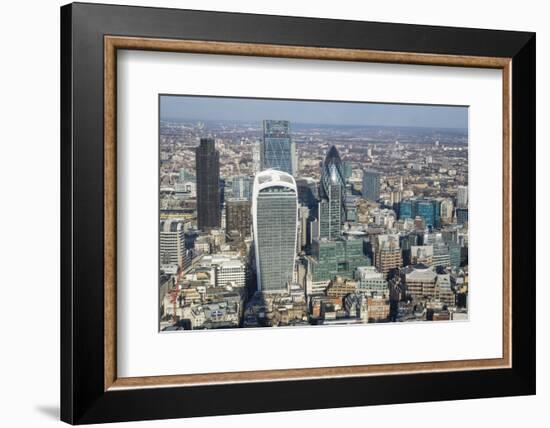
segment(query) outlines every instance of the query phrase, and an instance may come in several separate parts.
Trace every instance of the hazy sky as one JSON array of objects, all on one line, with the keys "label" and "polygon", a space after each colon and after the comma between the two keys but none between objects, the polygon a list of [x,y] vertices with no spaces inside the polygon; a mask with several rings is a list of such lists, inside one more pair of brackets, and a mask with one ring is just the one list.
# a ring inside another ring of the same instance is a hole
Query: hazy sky
[{"label": "hazy sky", "polygon": [[389,126],[405,126],[467,129],[468,108],[463,106],[447,106],[337,102],[311,101],[294,101],[266,99],[179,96],[164,95],[161,98],[160,114],[162,120],[227,120],[260,121],[267,119],[289,120],[294,123],[342,125]]}]

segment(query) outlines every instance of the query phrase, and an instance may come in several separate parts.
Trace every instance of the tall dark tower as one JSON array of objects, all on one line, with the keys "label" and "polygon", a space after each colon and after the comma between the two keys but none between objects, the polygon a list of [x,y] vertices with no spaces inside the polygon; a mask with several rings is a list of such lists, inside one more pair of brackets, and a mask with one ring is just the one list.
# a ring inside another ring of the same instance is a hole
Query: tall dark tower
[{"label": "tall dark tower", "polygon": [[220,174],[219,153],[215,147],[215,140],[211,138],[201,138],[200,145],[196,150],[196,169],[197,191],[197,218],[198,228],[204,231],[208,231],[213,228],[219,228],[221,224],[220,189]]}]

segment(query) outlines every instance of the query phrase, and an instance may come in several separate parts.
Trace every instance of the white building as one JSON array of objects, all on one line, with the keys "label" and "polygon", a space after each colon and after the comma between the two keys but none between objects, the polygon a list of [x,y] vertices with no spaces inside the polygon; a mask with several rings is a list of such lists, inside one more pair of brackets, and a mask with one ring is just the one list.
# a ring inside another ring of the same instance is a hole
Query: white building
[{"label": "white building", "polygon": [[466,186],[458,186],[457,189],[457,207],[460,208],[467,208],[468,206],[468,187]]},{"label": "white building", "polygon": [[428,266],[433,266],[433,245],[422,245],[420,246],[411,246],[411,264],[424,264]]},{"label": "white building", "polygon": [[440,211],[441,221],[445,223],[452,223],[454,205],[452,200],[450,199],[444,199],[441,203],[440,207]]},{"label": "white building", "polygon": [[222,254],[215,254],[213,255],[206,255],[201,258],[197,265],[197,269],[209,269],[210,273],[210,285],[217,287],[224,287],[228,286],[237,287],[244,287],[246,284],[246,267],[242,260],[237,256],[230,256]]},{"label": "white building", "polygon": [[183,260],[186,252],[185,250],[184,225],[182,221],[176,220],[164,220],[160,222],[160,264],[166,266],[167,268],[171,265],[175,265],[179,267],[183,267]]},{"label": "white building", "polygon": [[355,280],[358,281],[358,290],[370,296],[376,295],[387,296],[389,293],[388,282],[384,279],[384,274],[380,272],[373,266],[361,266],[356,269],[354,276]]},{"label": "white building", "polygon": [[293,177],[288,173],[272,169],[268,169],[257,174],[254,181],[252,203],[253,235],[254,239],[258,290],[266,292],[284,292],[288,290],[288,286],[293,280],[297,240],[298,207],[296,182]]}]

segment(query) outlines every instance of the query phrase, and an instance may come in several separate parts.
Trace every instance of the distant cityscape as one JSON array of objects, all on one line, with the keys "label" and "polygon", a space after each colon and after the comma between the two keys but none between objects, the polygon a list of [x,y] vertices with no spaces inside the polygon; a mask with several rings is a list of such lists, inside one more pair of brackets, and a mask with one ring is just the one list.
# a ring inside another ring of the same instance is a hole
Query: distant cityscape
[{"label": "distant cityscape", "polygon": [[468,129],[464,128],[299,123],[280,116],[257,119],[196,120],[190,116],[163,118],[161,96],[160,143],[159,329],[163,331],[266,327],[312,326],[393,322],[468,320]]}]

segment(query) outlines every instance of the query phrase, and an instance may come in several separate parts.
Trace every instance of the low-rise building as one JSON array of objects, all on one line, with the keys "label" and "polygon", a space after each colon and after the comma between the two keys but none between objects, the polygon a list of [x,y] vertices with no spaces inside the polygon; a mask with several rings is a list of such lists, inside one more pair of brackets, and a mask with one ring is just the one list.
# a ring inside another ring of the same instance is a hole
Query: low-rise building
[{"label": "low-rise building", "polygon": [[368,316],[369,322],[375,322],[386,321],[389,319],[390,311],[390,300],[382,296],[375,296],[367,298],[367,304]]},{"label": "low-rise building", "polygon": [[388,283],[383,273],[378,271],[376,267],[373,266],[357,267],[354,277],[358,282],[358,291],[372,297],[374,295],[389,296],[389,291]]}]

